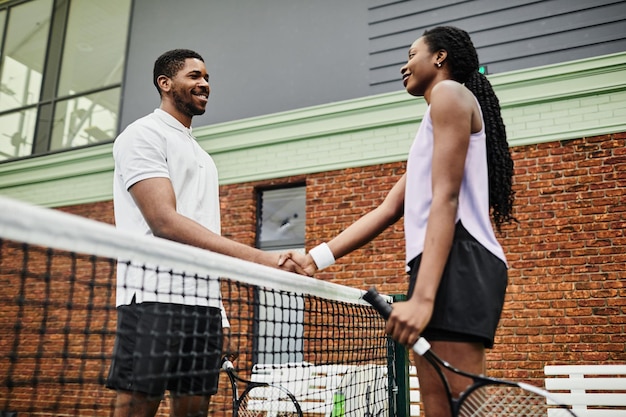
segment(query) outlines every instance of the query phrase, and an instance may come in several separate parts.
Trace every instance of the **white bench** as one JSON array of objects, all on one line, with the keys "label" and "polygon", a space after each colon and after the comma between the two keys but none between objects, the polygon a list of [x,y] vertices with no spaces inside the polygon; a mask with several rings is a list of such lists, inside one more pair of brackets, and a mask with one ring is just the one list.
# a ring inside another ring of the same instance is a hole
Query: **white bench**
[{"label": "white bench", "polygon": [[421,400],[419,388],[419,381],[417,375],[417,371],[415,366],[409,366],[409,388],[410,410],[410,417],[420,417],[421,408],[420,407],[420,400]]},{"label": "white bench", "polygon": [[544,367],[544,372],[547,377],[545,381],[546,390],[554,393],[556,398],[565,404],[572,405],[572,409],[578,417],[626,417],[626,365],[549,365]]},{"label": "white bench", "polygon": [[[304,414],[315,414],[330,416],[333,406],[333,396],[335,392],[342,391],[345,396],[345,417],[362,416],[367,408],[366,398],[369,398],[370,411],[375,417],[382,407],[388,406],[387,389],[387,367],[373,364],[355,366],[334,364],[326,365],[316,365],[307,362],[277,365],[255,365],[252,370],[251,381],[262,382],[278,385],[290,391],[296,398]],[[264,398],[261,390],[259,396],[252,399],[248,402],[248,410],[271,412],[271,408],[280,409],[280,405],[276,407],[275,400]],[[270,413],[266,417],[277,417]],[[387,415],[386,409],[381,415]]]}]

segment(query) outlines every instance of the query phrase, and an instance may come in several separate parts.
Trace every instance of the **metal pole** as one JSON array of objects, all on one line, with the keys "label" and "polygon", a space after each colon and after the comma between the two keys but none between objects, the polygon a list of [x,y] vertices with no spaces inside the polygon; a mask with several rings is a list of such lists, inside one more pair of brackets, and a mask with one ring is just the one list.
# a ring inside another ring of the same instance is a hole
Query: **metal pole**
[{"label": "metal pole", "polygon": [[[390,368],[390,415],[395,415],[395,417],[410,417],[410,396],[409,373],[409,357],[408,350],[403,346],[394,341],[388,337],[388,345],[390,350],[394,351],[389,353],[394,359]],[[402,294],[392,295],[393,302],[406,300],[406,295]]]}]

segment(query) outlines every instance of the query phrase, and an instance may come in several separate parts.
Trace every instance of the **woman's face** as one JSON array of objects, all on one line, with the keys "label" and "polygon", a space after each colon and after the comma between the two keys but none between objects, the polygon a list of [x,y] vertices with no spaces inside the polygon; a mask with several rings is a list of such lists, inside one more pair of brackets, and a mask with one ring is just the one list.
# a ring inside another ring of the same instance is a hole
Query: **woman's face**
[{"label": "woman's face", "polygon": [[423,96],[425,91],[430,87],[437,73],[437,60],[438,54],[435,52],[431,52],[428,45],[422,37],[414,42],[411,46],[408,53],[408,61],[401,69],[402,78],[404,86],[409,94],[416,96]]}]

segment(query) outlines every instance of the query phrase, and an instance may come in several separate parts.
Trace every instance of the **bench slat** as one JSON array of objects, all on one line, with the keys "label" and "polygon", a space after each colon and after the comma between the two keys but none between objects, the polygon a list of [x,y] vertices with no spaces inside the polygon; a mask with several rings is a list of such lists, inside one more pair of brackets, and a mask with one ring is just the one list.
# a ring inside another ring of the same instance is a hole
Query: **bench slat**
[{"label": "bench slat", "polygon": [[626,394],[617,393],[557,393],[553,396],[564,404],[576,406],[580,405],[595,406],[626,406]]},{"label": "bench slat", "polygon": [[[293,410],[293,402],[281,401],[254,400],[248,402],[247,407],[248,410],[257,411],[263,411],[270,412],[268,411],[283,412],[289,410]],[[323,403],[307,402],[298,402],[302,411],[312,413],[321,413],[326,414],[331,407]]]},{"label": "bench slat", "polygon": [[419,389],[419,381],[417,375],[417,370],[415,366],[409,366],[409,400],[410,402],[409,407],[410,417],[420,417],[421,413],[421,403],[420,401],[421,397]]},{"label": "bench slat", "polygon": [[[617,410],[597,409],[595,410],[573,410],[576,414],[577,417],[626,417],[626,410]],[[548,417],[563,417],[562,410],[552,409],[548,411]]]},{"label": "bench slat", "polygon": [[575,375],[573,374],[582,375],[626,375],[626,365],[610,364],[606,364],[602,365],[546,365],[543,372],[547,375]]},{"label": "bench slat", "polygon": [[549,378],[545,380],[545,385],[547,390],[571,390],[575,389],[590,390],[609,390],[613,391],[622,390],[626,390],[626,378]]}]

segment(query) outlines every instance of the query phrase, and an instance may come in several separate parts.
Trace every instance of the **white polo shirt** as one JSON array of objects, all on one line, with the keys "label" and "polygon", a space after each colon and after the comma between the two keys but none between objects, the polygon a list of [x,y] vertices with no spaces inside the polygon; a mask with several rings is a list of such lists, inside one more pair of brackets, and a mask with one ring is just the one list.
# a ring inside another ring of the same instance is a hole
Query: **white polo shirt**
[{"label": "white polo shirt", "polygon": [[[215,233],[220,234],[220,216],[218,171],[210,155],[199,146],[191,131],[165,111],[156,108],[154,112],[132,123],[116,138],[113,148],[115,164],[113,189],[116,226],[123,230],[144,235],[153,234],[128,190],[134,184],[144,179],[160,177],[170,179],[176,196],[178,212],[202,225]],[[221,307],[219,282],[215,279],[205,280],[192,277],[181,279],[179,275],[150,271],[139,268],[127,267],[126,263],[118,262],[116,305],[130,304],[134,295],[137,302],[152,301]]]}]

